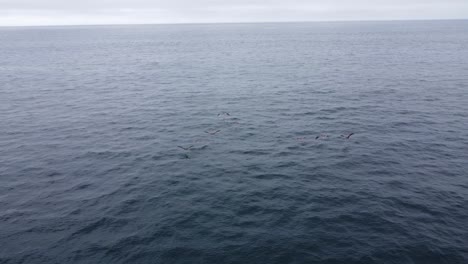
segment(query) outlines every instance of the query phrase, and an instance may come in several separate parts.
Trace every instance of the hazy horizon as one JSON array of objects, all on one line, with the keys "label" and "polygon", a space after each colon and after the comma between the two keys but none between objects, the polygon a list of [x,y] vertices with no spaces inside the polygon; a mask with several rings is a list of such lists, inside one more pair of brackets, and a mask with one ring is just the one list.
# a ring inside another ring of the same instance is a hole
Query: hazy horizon
[{"label": "hazy horizon", "polygon": [[73,2],[53,0],[0,0],[0,26],[28,26],[93,25],[150,24],[184,24],[217,23],[253,23],[276,22],[317,22],[340,21],[384,21],[407,20],[457,20],[468,19],[468,1],[456,0],[441,1],[435,0],[424,1],[420,0],[411,0],[407,1],[399,0],[380,0],[376,1],[364,0],[353,1],[337,0],[328,1],[318,0],[309,1],[303,0],[295,0],[287,2],[276,0],[235,0],[218,1],[214,0],[201,0],[196,2],[185,0],[176,0],[171,2],[142,0],[133,1],[127,0],[110,1],[106,0]]},{"label": "hazy horizon", "polygon": [[361,20],[321,20],[299,21],[249,21],[227,22],[188,22],[146,23],[107,23],[91,24],[93,23],[85,24],[48,24],[26,25],[0,25],[0,28],[17,27],[64,27],[97,26],[135,26],[142,25],[140,26],[177,25],[197,25],[236,24],[267,24],[300,23],[342,23],[347,22],[351,23],[370,22],[413,22],[436,21],[468,21],[468,18],[461,18],[445,19],[383,19],[379,20],[375,19]]}]

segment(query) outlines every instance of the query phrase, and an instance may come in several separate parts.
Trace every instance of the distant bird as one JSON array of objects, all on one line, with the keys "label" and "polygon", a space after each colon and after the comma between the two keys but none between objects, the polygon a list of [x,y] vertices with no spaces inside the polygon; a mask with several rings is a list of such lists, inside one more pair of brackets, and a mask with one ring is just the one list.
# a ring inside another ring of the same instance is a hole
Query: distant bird
[{"label": "distant bird", "polygon": [[177,148],[180,148],[187,151],[191,149],[192,147],[193,149],[193,145],[192,145],[188,147],[177,146],[179,147]]},{"label": "distant bird", "polygon": [[315,138],[316,140],[322,138],[328,138],[329,136],[325,134],[320,134],[322,135],[319,135]]},{"label": "distant bird", "polygon": [[217,116],[225,115],[230,116],[230,113],[228,112],[221,112],[220,114],[219,112]]},{"label": "distant bird", "polygon": [[343,135],[341,136],[347,138],[345,139],[350,139],[352,135],[353,137],[354,133],[349,133],[351,134],[346,135],[348,136]]},{"label": "distant bird", "polygon": [[204,132],[211,135],[215,135],[221,131],[222,130],[211,131],[208,130]]}]

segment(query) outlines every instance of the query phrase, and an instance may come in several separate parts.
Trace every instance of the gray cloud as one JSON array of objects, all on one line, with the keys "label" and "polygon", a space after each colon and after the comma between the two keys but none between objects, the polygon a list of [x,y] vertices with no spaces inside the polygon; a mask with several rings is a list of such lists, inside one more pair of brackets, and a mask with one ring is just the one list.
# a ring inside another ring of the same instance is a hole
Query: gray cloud
[{"label": "gray cloud", "polygon": [[56,0],[0,0],[0,25],[30,25],[53,24],[88,24],[153,23],[226,22],[295,21],[348,20],[413,19],[437,19],[468,18],[468,0],[462,0],[300,0],[170,0],[82,0],[78,1]]}]

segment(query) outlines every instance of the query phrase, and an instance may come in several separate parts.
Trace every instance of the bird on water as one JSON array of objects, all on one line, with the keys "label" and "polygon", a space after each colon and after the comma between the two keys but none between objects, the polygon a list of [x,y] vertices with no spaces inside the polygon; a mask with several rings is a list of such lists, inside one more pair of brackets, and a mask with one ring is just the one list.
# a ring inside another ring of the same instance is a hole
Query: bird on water
[{"label": "bird on water", "polygon": [[179,148],[187,151],[193,148],[193,145],[192,145],[188,147],[178,146],[177,147]]},{"label": "bird on water", "polygon": [[321,138],[329,138],[329,136],[325,134],[323,134],[316,136],[315,140],[316,139],[317,140]]},{"label": "bird on water", "polygon": [[343,135],[341,136],[347,138],[345,139],[350,139],[352,135],[353,137],[354,133],[349,133],[351,134],[346,135],[348,136]]},{"label": "bird on water", "polygon": [[211,135],[215,135],[221,131],[222,130],[210,131],[211,130],[207,130],[204,132]]}]

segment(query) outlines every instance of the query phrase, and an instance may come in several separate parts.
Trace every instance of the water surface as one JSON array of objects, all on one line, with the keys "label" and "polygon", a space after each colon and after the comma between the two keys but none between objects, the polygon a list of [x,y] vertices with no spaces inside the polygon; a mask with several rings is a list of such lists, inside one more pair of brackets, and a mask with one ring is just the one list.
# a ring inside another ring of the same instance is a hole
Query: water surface
[{"label": "water surface", "polygon": [[[308,23],[268,24],[7,28],[0,28],[0,263],[390,263],[455,264],[468,262],[468,21],[440,21],[430,22]],[[349,140],[340,136],[355,133]]]}]

